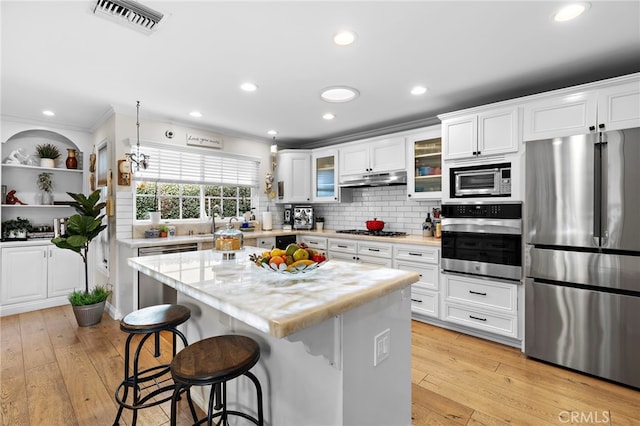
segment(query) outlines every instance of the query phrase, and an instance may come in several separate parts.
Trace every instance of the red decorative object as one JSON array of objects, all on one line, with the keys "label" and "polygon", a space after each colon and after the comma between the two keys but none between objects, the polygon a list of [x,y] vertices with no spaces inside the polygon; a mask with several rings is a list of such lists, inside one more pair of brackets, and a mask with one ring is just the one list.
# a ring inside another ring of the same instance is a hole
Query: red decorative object
[{"label": "red decorative object", "polygon": [[374,220],[370,220],[366,221],[366,226],[367,230],[372,231],[381,231],[384,227],[384,221],[377,220],[375,217]]},{"label": "red decorative object", "polygon": [[23,205],[27,205],[27,204],[23,202],[16,196],[15,197],[16,190],[12,190],[7,194],[6,199],[6,203],[12,205],[19,204]]},{"label": "red decorative object", "polygon": [[68,153],[68,156],[66,160],[66,165],[67,169],[77,169],[78,164],[76,156],[76,150],[74,149],[67,149]]}]

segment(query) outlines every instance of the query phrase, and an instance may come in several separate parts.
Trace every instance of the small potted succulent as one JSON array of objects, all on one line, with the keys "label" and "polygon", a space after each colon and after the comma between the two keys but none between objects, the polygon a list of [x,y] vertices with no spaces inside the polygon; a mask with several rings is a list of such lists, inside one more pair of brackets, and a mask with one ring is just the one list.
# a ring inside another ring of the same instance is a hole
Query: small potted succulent
[{"label": "small potted succulent", "polygon": [[161,238],[165,238],[168,236],[169,228],[167,225],[159,225],[158,227],[159,233],[159,237]]},{"label": "small potted succulent", "polygon": [[54,145],[50,143],[44,143],[46,144],[36,145],[36,153],[39,158],[40,156],[40,166],[42,167],[55,168],[55,160],[61,156],[60,152],[58,148]]}]

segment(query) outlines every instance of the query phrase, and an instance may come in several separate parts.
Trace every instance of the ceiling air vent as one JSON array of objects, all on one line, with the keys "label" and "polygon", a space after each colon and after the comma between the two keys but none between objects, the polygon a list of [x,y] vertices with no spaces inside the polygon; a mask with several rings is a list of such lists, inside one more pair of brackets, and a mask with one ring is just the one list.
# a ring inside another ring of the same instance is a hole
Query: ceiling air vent
[{"label": "ceiling air vent", "polygon": [[115,19],[120,22],[126,22],[136,28],[147,32],[151,32],[157,29],[158,25],[165,15],[163,14],[132,0],[98,0],[94,12],[95,14],[109,17]]}]

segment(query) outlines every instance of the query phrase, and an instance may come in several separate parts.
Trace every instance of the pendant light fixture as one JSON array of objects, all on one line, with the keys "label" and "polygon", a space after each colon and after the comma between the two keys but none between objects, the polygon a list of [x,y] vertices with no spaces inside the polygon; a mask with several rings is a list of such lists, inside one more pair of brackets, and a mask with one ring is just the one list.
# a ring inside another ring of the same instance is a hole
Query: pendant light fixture
[{"label": "pendant light fixture", "polygon": [[137,128],[137,136],[136,153],[129,153],[125,154],[126,159],[131,163],[136,165],[136,171],[139,171],[141,167],[143,170],[147,169],[150,156],[140,153],[140,131],[139,133],[140,126],[139,117],[140,101],[137,101],[137,120],[136,124]]}]

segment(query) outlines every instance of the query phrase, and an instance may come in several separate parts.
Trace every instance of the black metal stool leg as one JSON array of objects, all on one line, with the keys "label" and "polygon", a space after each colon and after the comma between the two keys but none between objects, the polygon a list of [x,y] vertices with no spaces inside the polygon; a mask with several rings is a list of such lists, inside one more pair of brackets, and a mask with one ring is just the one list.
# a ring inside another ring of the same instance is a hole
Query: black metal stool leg
[{"label": "black metal stool leg", "polygon": [[257,399],[258,407],[258,425],[263,426],[264,424],[263,406],[262,395],[262,391],[260,383],[256,376],[249,371],[243,374],[248,377],[254,384],[256,388]]}]

